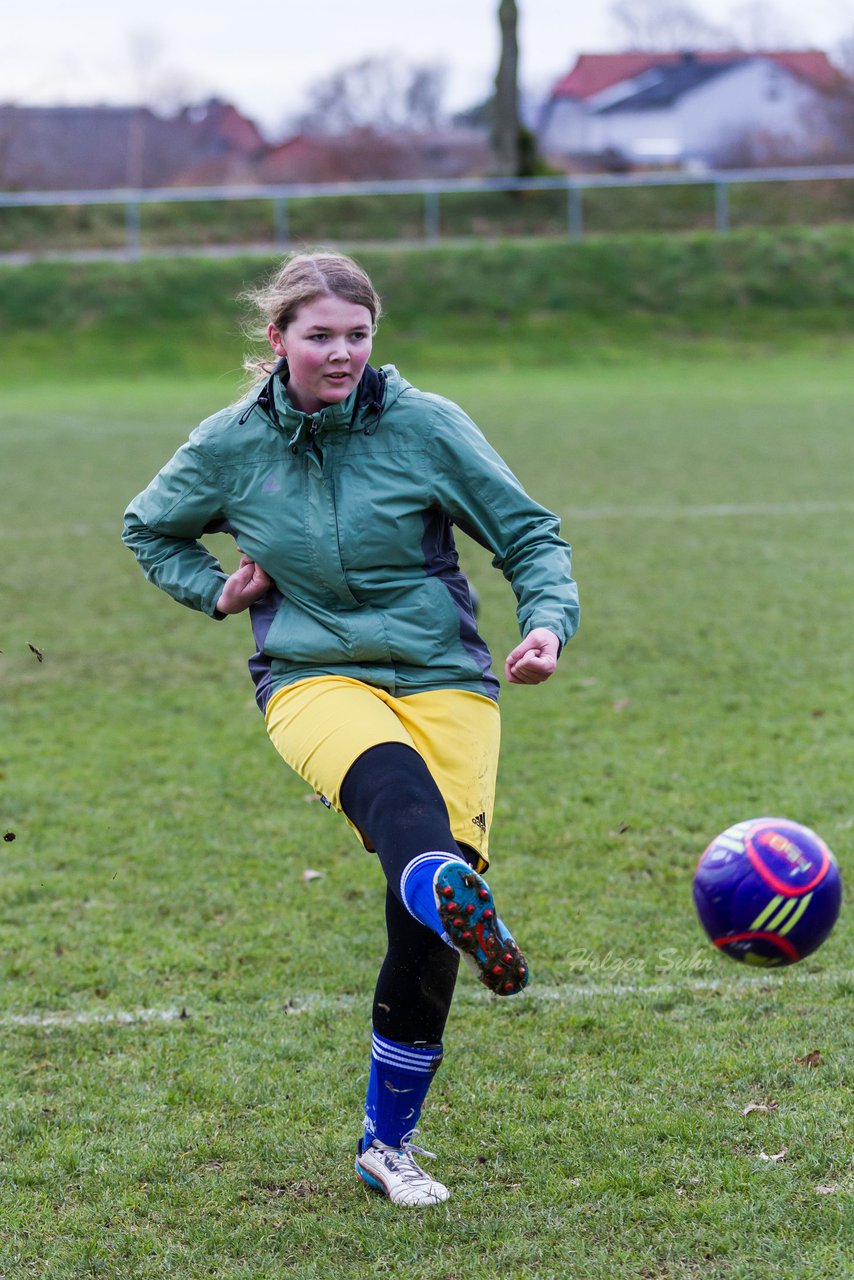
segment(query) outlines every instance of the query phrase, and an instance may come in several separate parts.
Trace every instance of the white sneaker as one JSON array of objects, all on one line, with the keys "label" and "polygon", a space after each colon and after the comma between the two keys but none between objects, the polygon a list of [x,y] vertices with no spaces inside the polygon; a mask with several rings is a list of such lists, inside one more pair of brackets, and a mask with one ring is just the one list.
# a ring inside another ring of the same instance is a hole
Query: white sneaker
[{"label": "white sneaker", "polygon": [[444,1202],[449,1198],[450,1193],[444,1185],[432,1178],[417,1165],[412,1153],[434,1158],[434,1154],[412,1144],[410,1134],[404,1137],[399,1148],[388,1147],[375,1141],[363,1150],[360,1142],[355,1164],[356,1173],[367,1186],[390,1199],[395,1204],[409,1206],[424,1206]]}]

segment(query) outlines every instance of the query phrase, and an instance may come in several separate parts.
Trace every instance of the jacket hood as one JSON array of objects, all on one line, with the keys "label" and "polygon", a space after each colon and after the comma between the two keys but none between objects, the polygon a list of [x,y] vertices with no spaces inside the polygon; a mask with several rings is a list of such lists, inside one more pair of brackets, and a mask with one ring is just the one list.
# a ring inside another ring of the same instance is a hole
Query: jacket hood
[{"label": "jacket hood", "polygon": [[295,453],[329,431],[358,430],[370,435],[378,430],[383,413],[394,404],[409,384],[393,365],[385,365],[378,369],[367,365],[358,385],[345,400],[310,414],[296,408],[287,395],[287,383],[282,379],[287,370],[286,362],[281,359],[256,395],[246,405],[239,421],[245,422],[255,409],[263,413],[273,427],[287,437],[289,447]]}]

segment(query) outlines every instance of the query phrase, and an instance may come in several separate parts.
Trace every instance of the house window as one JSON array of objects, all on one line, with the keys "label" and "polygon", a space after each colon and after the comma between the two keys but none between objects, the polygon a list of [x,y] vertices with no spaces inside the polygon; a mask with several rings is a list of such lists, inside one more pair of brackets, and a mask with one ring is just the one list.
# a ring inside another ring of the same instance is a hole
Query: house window
[{"label": "house window", "polygon": [[632,148],[638,158],[653,161],[676,161],[680,156],[682,148],[678,139],[670,137],[648,137],[637,139]]}]

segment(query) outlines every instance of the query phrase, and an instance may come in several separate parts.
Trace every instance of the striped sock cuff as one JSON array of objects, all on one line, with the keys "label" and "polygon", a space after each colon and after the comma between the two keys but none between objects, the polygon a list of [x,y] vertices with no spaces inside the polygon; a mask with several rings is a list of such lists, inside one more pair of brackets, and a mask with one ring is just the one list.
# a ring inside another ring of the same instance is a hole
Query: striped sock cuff
[{"label": "striped sock cuff", "polygon": [[431,1076],[442,1061],[443,1049],[442,1044],[423,1047],[403,1044],[386,1039],[374,1031],[372,1035],[372,1058],[384,1067],[410,1074]]},{"label": "striped sock cuff", "polygon": [[417,872],[428,864],[432,864],[434,873],[440,867],[449,862],[459,862],[468,867],[464,859],[458,854],[453,854],[446,851],[430,851],[419,855],[408,863],[401,874],[400,883],[400,899],[411,915],[417,915],[407,897],[407,885],[412,875]]}]

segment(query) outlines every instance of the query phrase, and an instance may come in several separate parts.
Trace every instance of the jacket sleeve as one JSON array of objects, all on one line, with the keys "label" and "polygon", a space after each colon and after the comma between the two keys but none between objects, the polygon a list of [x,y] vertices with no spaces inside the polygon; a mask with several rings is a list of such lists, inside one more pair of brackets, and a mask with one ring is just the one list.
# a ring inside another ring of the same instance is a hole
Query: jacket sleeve
[{"label": "jacket sleeve", "polygon": [[132,550],[146,578],[182,604],[220,619],[216,605],[227,577],[218,562],[198,540],[206,530],[224,519],[223,502],[214,462],[202,445],[197,431],[142,492],[129,505],[125,513],[122,540]]},{"label": "jacket sleeve", "polygon": [[440,429],[431,435],[436,465],[437,501],[460,528],[493,552],[493,564],[503,572],[516,596],[518,621],[522,637],[539,626],[553,631],[564,645],[578,628],[580,616],[577,587],[571,575],[571,548],[561,537],[559,517],[531,499],[511,470],[462,410],[446,401],[446,418]]}]

